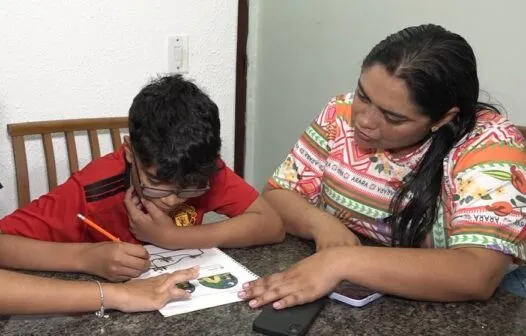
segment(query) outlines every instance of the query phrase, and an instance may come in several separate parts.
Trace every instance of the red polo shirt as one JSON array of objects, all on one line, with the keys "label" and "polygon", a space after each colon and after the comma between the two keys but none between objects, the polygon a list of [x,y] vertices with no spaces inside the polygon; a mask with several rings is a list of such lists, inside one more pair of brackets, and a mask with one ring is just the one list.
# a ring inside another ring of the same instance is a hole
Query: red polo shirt
[{"label": "red polo shirt", "polygon": [[[0,220],[0,229],[3,233],[28,237],[40,240],[63,242],[95,242],[108,240],[105,236],[90,228],[77,218],[78,213],[83,214],[123,241],[133,243],[139,243],[128,229],[128,218],[124,203],[124,194],[130,184],[130,166],[125,159],[124,149],[122,146],[119,150],[93,161],[83,169],[73,175],[63,184],[18,210]],[[218,160],[219,169],[211,178],[209,191],[202,196],[188,200],[174,218],[174,225],[184,226],[201,224],[205,213],[212,211],[232,217],[242,214],[258,197],[258,192],[226,166],[222,160]]]}]

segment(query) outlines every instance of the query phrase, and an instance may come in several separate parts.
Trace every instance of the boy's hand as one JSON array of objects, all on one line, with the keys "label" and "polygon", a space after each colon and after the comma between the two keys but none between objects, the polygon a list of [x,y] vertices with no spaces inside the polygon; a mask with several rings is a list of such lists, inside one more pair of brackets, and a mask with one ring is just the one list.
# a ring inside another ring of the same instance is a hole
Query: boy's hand
[{"label": "boy's hand", "polygon": [[[172,219],[151,202],[145,199],[140,200],[133,192],[133,187],[131,187],[126,191],[124,202],[128,213],[130,229],[132,233],[138,240],[160,246],[166,245],[164,242],[168,232],[177,229]],[[142,209],[141,207],[144,207],[146,214]]]},{"label": "boy's hand", "polygon": [[150,266],[149,255],[143,246],[124,242],[99,242],[101,243],[86,244],[86,248],[82,249],[80,256],[80,260],[82,264],[82,268],[86,273],[93,274],[112,281],[124,281],[138,276],[149,269]]}]

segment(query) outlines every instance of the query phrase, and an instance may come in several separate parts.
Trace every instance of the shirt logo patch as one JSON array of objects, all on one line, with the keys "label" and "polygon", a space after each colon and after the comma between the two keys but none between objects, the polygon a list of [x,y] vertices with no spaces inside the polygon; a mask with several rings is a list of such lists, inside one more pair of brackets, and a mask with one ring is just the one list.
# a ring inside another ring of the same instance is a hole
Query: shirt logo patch
[{"label": "shirt logo patch", "polygon": [[194,207],[186,204],[182,204],[176,211],[174,216],[173,217],[174,222],[178,227],[192,226],[196,224],[197,217],[197,213]]}]

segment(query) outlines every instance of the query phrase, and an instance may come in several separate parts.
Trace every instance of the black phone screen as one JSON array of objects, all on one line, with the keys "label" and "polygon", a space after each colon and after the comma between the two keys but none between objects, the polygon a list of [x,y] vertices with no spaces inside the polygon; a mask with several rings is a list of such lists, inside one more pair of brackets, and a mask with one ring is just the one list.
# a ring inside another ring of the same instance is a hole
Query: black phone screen
[{"label": "black phone screen", "polygon": [[256,332],[271,336],[298,336],[305,335],[308,330],[320,311],[326,303],[326,298],[323,298],[316,301],[302,305],[280,310],[275,310],[271,305],[264,307],[262,311],[254,321],[253,324],[253,328]]}]

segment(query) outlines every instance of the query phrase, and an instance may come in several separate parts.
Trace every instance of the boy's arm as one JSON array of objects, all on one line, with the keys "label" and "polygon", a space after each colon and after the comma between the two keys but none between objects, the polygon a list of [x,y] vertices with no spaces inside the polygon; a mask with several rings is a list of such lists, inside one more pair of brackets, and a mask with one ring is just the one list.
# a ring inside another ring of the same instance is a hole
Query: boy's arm
[{"label": "boy's arm", "polygon": [[152,203],[146,200],[141,200],[149,214],[142,213],[133,203],[131,199],[131,190],[128,190],[125,201],[131,221],[132,231],[138,239],[149,242],[167,249],[223,247],[227,248],[242,247],[280,242],[284,239],[285,233],[281,220],[275,211],[262,197],[258,197],[243,213],[235,217],[220,222],[195,226],[183,227],[178,227],[173,224],[173,220],[160,210]]},{"label": "boy's arm", "polygon": [[70,272],[78,272],[96,275],[114,281],[124,281],[138,276],[149,268],[149,256],[147,252],[142,246],[122,242],[78,243],[63,243],[40,241],[28,238],[4,234],[0,234],[0,267],[16,269]]},{"label": "boy's arm", "polygon": [[[0,219],[0,248],[0,267],[20,269],[82,272],[80,260],[81,250],[85,244],[76,244],[82,240],[83,233],[74,216],[80,212],[84,213],[82,187],[71,177],[66,182],[23,207]],[[55,243],[57,242],[70,242],[68,243]]]},{"label": "boy's arm", "polygon": [[256,200],[249,206],[245,212],[237,216],[221,222],[203,225],[199,226],[202,230],[199,234],[209,235],[213,237],[212,242],[215,246],[228,248],[241,247],[282,242],[286,234],[281,220],[277,213],[263,197],[258,196]]},{"label": "boy's arm", "polygon": [[85,226],[76,219],[76,213],[85,213],[84,193],[81,186],[74,178],[70,178],[64,183],[26,206],[5,217],[0,220],[0,251],[0,266],[11,268],[37,270],[82,272],[97,275],[113,281],[122,281],[139,275],[149,267],[148,253],[142,246],[125,243],[104,242],[100,243],[83,243]]},{"label": "boy's arm", "polygon": [[[258,192],[245,181],[226,166],[223,162],[219,161],[220,170],[210,180],[210,191],[202,198],[200,203],[206,211],[213,211],[231,218],[217,223],[185,227],[178,227],[174,225],[173,220],[161,211],[152,203],[146,200],[134,199],[133,189],[128,190],[125,196],[125,203],[130,220],[130,229],[137,239],[166,248],[195,248],[224,247],[239,247],[280,242],[284,239],[285,233],[281,219],[278,214],[264,198],[260,197]],[[148,212],[147,214],[137,208],[136,204],[142,203]]]},{"label": "boy's arm", "polygon": [[84,272],[79,261],[83,249],[86,244],[72,243],[60,243],[40,241],[29,238],[5,234],[0,234],[0,267],[5,268],[34,270]]}]

